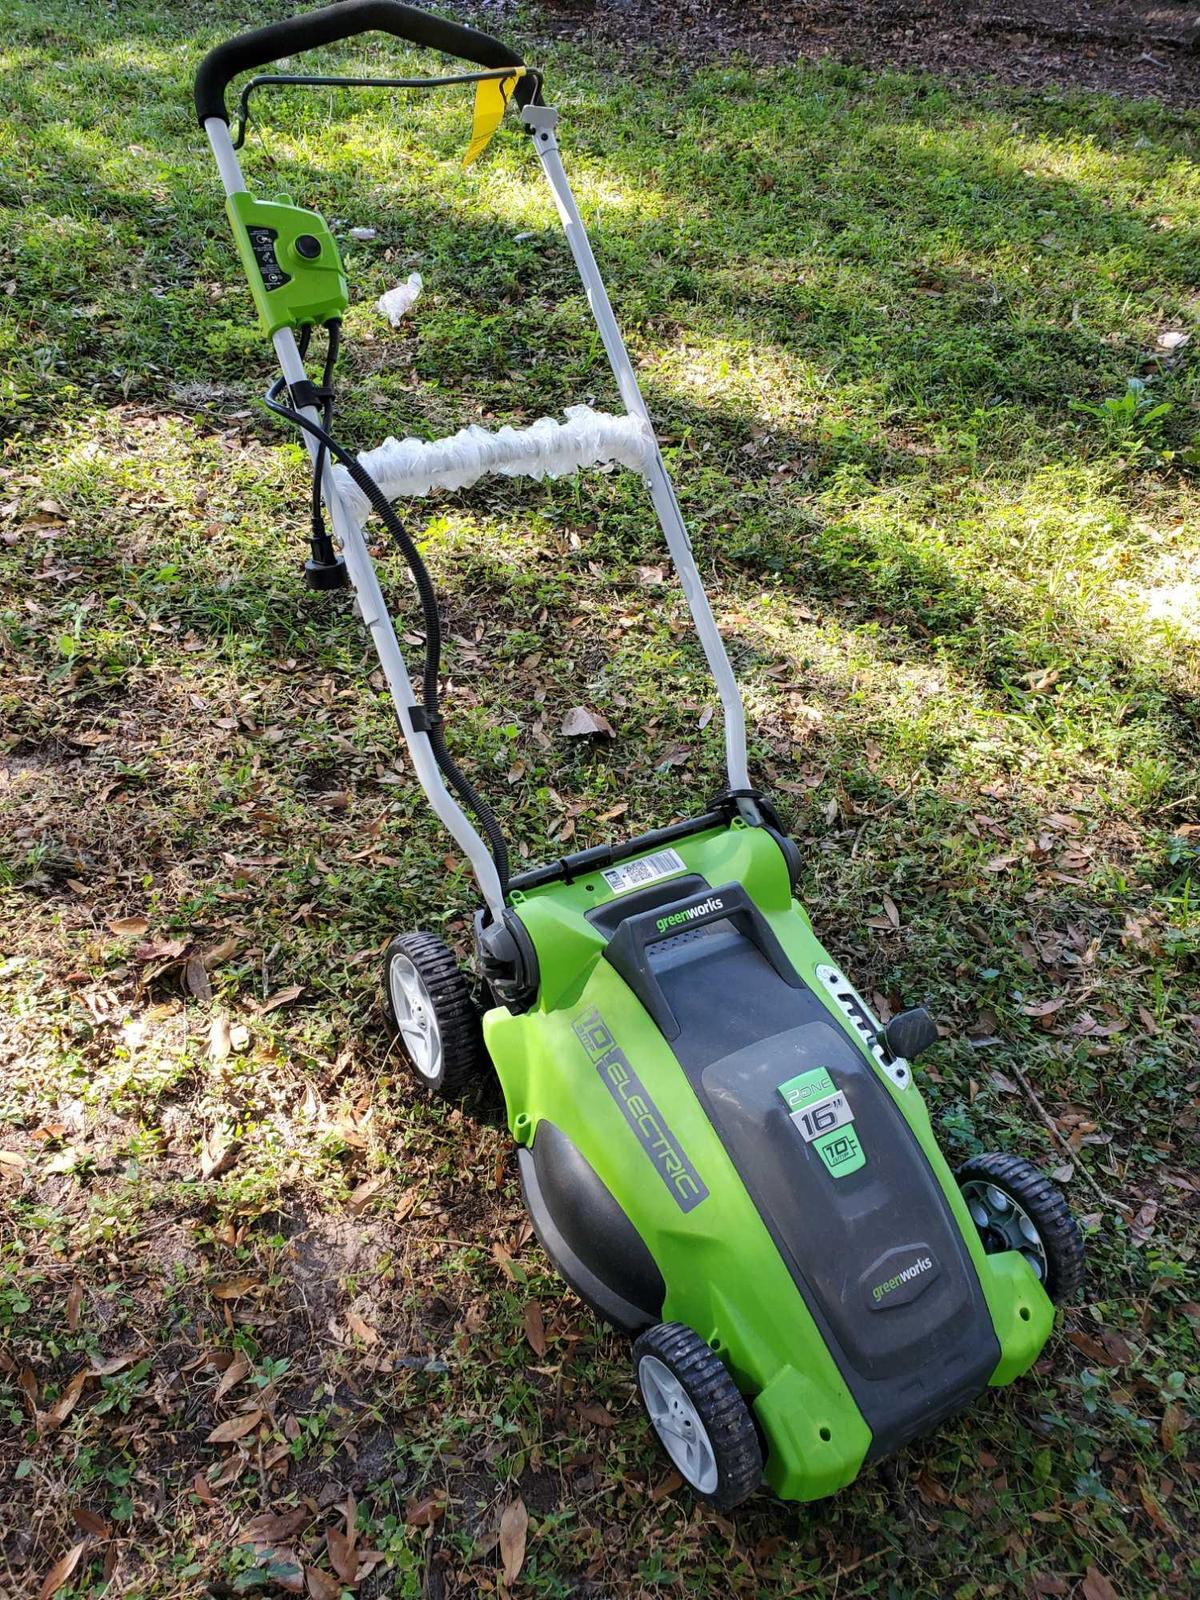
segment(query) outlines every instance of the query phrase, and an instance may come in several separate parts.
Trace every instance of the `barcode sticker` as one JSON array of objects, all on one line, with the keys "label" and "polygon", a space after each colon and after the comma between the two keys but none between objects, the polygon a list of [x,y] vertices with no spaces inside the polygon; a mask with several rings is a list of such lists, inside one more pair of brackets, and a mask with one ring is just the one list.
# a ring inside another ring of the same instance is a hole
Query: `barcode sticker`
[{"label": "barcode sticker", "polygon": [[665,849],[648,856],[605,870],[601,874],[615,896],[641,888],[685,870],[686,864],[674,849]]}]

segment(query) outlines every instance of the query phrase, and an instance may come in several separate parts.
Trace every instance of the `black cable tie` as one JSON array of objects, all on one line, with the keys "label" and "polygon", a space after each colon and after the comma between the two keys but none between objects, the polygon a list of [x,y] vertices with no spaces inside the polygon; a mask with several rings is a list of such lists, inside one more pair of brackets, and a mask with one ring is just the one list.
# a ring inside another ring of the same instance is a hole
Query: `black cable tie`
[{"label": "black cable tie", "polygon": [[290,395],[296,408],[301,410],[310,406],[319,409],[322,402],[334,398],[334,392],[330,387],[319,386],[307,378],[288,386]]},{"label": "black cable tie", "polygon": [[439,714],[431,715],[423,705],[415,705],[409,708],[410,721],[413,731],[426,734],[444,725],[444,718]]}]

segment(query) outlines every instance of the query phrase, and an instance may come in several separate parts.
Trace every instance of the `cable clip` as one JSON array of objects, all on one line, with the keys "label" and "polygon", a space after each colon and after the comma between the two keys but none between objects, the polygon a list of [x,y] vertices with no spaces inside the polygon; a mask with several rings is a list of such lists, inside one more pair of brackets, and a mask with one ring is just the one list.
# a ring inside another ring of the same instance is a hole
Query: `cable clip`
[{"label": "cable clip", "polygon": [[334,392],[330,387],[319,386],[307,378],[288,386],[293,405],[300,410],[310,406],[319,410],[323,402],[334,398]]},{"label": "cable clip", "polygon": [[435,729],[440,728],[444,725],[444,718],[439,714],[431,715],[423,705],[414,705],[408,708],[410,721],[413,731],[428,734]]}]

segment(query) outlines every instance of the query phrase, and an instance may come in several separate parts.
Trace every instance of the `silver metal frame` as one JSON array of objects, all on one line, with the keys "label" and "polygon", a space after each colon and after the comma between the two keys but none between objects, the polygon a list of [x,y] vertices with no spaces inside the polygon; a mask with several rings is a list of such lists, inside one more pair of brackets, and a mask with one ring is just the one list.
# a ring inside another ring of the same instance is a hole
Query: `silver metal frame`
[{"label": "silver metal frame", "polygon": [[[361,527],[347,508],[327,460],[321,491],[357,597],[360,614],[372,636],[397,712],[416,775],[434,811],[467,856],[482,895],[494,919],[503,917],[504,893],[487,845],[443,782],[426,734],[413,728],[411,712],[418,705]],[[657,444],[643,475],[722,703],[728,782],[732,790],[749,789],[744,711],[737,683],[698,570],[684,521]],[[558,153],[556,109],[530,105],[520,113],[531,133],[626,411],[653,427]],[[247,188],[227,123],[212,117],[204,125],[227,197]],[[274,334],[273,343],[285,380],[292,386],[308,376],[291,329]],[[317,440],[305,434],[311,456],[317,457]],[[304,414],[319,424],[317,409],[307,406]]]}]

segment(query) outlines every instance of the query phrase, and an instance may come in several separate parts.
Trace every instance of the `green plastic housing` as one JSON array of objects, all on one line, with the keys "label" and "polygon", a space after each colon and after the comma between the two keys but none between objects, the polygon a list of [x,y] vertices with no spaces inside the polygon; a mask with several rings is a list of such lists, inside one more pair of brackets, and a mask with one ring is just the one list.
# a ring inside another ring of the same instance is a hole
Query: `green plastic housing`
[{"label": "green plastic housing", "polygon": [[348,285],[333,236],[320,214],[294,205],[285,197],[275,201],[258,200],[245,191],[228,196],[226,209],[264,332],[270,337],[282,328],[298,328],[308,324],[319,325],[342,315],[349,302]]},{"label": "green plastic housing", "polygon": [[[603,954],[604,938],[585,915],[614,896],[599,871],[581,878],[512,894],[513,908],[533,940],[540,964],[541,988],[537,1006],[520,1016],[498,1007],[484,1016],[485,1041],[503,1086],[510,1128],[517,1143],[530,1145],[543,1117],[564,1130],[624,1209],[659,1266],[667,1290],[662,1317],[688,1325],[720,1351],[739,1387],[751,1402],[767,1441],[766,1481],[783,1498],[807,1501],[831,1494],[856,1478],[873,1437],[758,1211],[673,1052],[636,997]],[[871,1061],[937,1177],[977,1272],[1001,1351],[989,1384],[1006,1385],[1033,1365],[1052,1329],[1053,1306],[1020,1253],[987,1255],[950,1169],[935,1142],[926,1105],[910,1079],[902,1089]],[[791,891],[784,856],[768,832],[737,821],[674,843],[687,868],[713,884],[740,883],[759,907],[794,966],[863,1055],[862,1043],[814,971],[830,961]],[[647,1178],[646,1154],[599,1075],[589,1069],[572,1024],[592,1006],[598,1007],[670,1126],[706,1180],[713,1202],[682,1213],[664,1184]]]}]

